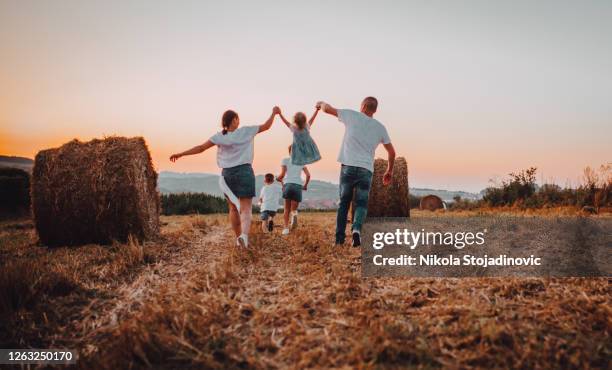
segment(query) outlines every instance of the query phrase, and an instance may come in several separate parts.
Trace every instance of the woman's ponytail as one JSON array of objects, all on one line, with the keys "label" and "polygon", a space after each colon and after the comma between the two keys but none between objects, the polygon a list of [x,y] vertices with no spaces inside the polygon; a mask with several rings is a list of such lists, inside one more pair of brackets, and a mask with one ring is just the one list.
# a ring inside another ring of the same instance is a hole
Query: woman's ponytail
[{"label": "woman's ponytail", "polygon": [[222,117],[222,135],[226,135],[233,121],[238,115],[235,111],[231,110],[226,110],[228,111],[225,111]]}]

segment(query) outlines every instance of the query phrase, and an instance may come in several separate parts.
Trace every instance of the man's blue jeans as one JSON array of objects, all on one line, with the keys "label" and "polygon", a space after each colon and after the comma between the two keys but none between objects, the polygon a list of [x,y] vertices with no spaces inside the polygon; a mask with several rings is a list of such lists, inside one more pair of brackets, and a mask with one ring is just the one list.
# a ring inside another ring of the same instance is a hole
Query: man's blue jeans
[{"label": "man's blue jeans", "polygon": [[353,222],[352,231],[360,231],[367,214],[367,207],[372,178],[372,172],[364,168],[352,166],[342,165],[341,169],[339,190],[340,196],[340,204],[337,212],[336,229],[336,244],[344,243],[345,239],[345,233],[349,208],[354,194],[354,200],[355,214]]}]

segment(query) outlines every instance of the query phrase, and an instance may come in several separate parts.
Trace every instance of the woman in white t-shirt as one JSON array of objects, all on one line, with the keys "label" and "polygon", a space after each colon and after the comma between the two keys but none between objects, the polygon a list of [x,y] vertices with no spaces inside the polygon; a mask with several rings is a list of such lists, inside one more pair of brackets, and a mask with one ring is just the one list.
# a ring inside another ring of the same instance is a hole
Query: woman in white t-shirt
[{"label": "woman in white t-shirt", "polygon": [[188,150],[171,156],[170,160],[174,162],[182,156],[198,154],[217,145],[217,163],[222,172],[220,179],[220,186],[228,201],[231,224],[237,238],[236,244],[243,247],[247,247],[252,214],[252,200],[255,195],[255,178],[252,166],[254,154],[254,137],[259,133],[266,131],[271,127],[276,115],[280,113],[280,109],[275,106],[269,118],[261,125],[239,127],[240,123],[238,114],[231,110],[226,111],[222,118],[222,131],[214,135],[204,143]]}]

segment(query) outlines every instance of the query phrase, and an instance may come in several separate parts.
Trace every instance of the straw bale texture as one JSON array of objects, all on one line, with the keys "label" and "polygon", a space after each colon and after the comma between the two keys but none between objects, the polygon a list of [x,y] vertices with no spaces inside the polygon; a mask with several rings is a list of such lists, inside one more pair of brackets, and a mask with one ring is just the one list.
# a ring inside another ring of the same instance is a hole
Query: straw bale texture
[{"label": "straw bale texture", "polygon": [[97,139],[84,143],[75,139],[59,148],[40,151],[36,156],[32,180],[32,203],[36,229],[41,241],[48,246],[79,245],[90,243],[107,244],[115,240],[125,242],[130,235],[140,240],[154,238],[159,233],[159,196],[157,190],[157,174],[153,167],[150,154],[143,138],[110,137],[102,140]]},{"label": "straw bale texture", "polygon": [[443,200],[439,197],[435,195],[427,195],[423,197],[422,196],[419,207],[421,210],[425,210],[434,211],[437,209],[443,209],[444,205]]},{"label": "straw bale texture", "polygon": [[406,159],[402,157],[398,157],[395,161],[392,184],[383,187],[382,179],[387,167],[387,160],[380,159],[376,159],[374,165],[374,170],[368,205],[368,217],[410,217],[409,197],[408,170]]}]

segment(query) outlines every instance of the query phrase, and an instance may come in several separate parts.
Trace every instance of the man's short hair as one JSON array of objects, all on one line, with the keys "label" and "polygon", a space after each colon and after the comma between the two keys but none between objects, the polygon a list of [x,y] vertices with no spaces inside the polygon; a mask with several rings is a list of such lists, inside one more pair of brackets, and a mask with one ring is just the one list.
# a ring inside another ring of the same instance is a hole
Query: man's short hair
[{"label": "man's short hair", "polygon": [[274,181],[274,175],[272,173],[269,173],[265,174],[265,181],[269,183],[275,182]]},{"label": "man's short hair", "polygon": [[368,111],[372,112],[376,112],[378,104],[378,102],[376,98],[371,96],[369,96],[365,98],[362,103]]}]

